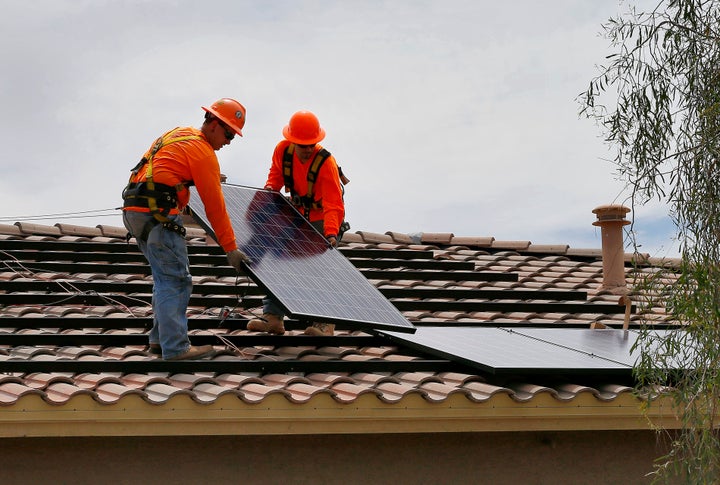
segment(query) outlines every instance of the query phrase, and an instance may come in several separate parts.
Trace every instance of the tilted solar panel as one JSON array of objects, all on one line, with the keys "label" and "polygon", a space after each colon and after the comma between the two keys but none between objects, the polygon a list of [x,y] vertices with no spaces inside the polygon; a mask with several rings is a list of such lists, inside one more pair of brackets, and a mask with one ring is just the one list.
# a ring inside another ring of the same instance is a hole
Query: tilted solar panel
[{"label": "tilted solar panel", "polygon": [[[640,352],[632,348],[638,337],[638,332],[610,329],[492,328],[464,327],[421,327],[411,336],[385,331],[380,333],[418,350],[455,361],[489,373],[498,375],[517,374],[599,374],[630,375]],[[662,330],[657,330],[658,336],[662,336]]]},{"label": "tilted solar panel", "polygon": [[[303,319],[336,323],[342,322],[352,326],[393,330],[412,334],[416,329],[341,253],[332,247],[280,193],[223,183],[223,193],[238,245],[252,260],[247,269],[252,279],[262,288],[277,299],[291,316]],[[194,190],[189,205],[194,218],[209,234],[214,235],[206,216],[202,202]]]}]

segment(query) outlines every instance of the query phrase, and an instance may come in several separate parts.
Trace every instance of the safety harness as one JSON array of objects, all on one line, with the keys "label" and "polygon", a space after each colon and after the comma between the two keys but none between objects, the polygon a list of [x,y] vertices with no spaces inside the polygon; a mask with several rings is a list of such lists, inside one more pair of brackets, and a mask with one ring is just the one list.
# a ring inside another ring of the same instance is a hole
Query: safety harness
[{"label": "safety harness", "polygon": [[304,216],[308,218],[311,209],[318,209],[322,208],[322,200],[314,201],[314,185],[318,176],[319,170],[330,155],[330,152],[323,148],[316,155],[309,168],[307,178],[307,192],[305,196],[300,196],[295,190],[293,180],[293,157],[295,145],[291,143],[285,150],[283,156],[283,172],[285,187],[290,188],[291,198],[291,202],[297,207],[303,209]]},{"label": "safety harness", "polygon": [[[157,139],[153,145],[147,157],[143,157],[132,170],[129,181],[123,192],[124,207],[147,207],[153,217],[146,223],[140,236],[141,240],[146,240],[150,232],[155,225],[160,224],[165,228],[185,237],[186,232],[185,228],[167,217],[171,210],[177,206],[177,193],[187,189],[193,183],[190,181],[172,186],[154,182],[152,160],[160,149],[170,144],[187,140],[201,139],[199,135],[173,136],[181,128],[175,128]],[[134,182],[140,171],[147,164],[145,182]]]},{"label": "safety harness", "polygon": [[[321,168],[330,155],[330,152],[324,148],[318,151],[309,168],[307,178],[307,192],[305,196],[301,196],[295,191],[293,177],[293,156],[296,144],[292,143],[284,150],[282,161],[283,165],[284,186],[290,190],[292,204],[301,209],[305,218],[309,219],[311,209],[322,209],[322,200],[314,200],[314,186]],[[341,184],[342,195],[344,196],[344,187],[350,180],[343,173],[341,167],[338,166],[339,177]],[[343,221],[340,227],[339,237],[351,227],[347,221]]]}]

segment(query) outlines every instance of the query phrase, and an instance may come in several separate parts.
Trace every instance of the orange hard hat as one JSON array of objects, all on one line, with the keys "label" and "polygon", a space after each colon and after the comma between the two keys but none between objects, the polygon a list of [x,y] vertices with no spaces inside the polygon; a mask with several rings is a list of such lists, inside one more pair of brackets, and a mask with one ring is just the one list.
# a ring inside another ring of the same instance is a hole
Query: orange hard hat
[{"label": "orange hard hat", "polygon": [[320,127],[319,120],[312,112],[306,111],[298,111],[291,117],[288,125],[283,128],[283,136],[289,141],[301,145],[309,145],[316,144],[325,138],[325,130]]},{"label": "orange hard hat", "polygon": [[245,124],[246,112],[244,106],[234,99],[228,98],[222,98],[211,105],[210,108],[202,107],[203,110],[210,113],[218,118],[235,131],[238,135],[243,136],[241,131]]}]

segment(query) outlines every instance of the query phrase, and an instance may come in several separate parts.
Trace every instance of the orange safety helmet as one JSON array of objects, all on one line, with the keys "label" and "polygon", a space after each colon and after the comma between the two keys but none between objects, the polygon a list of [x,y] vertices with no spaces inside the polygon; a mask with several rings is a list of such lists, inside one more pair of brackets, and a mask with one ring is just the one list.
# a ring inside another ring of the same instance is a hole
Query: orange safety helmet
[{"label": "orange safety helmet", "polygon": [[325,138],[325,130],[320,127],[319,120],[312,112],[306,111],[298,111],[291,117],[288,125],[283,128],[283,136],[290,142],[301,145],[309,145],[316,144]]},{"label": "orange safety helmet", "polygon": [[234,99],[228,98],[222,98],[211,105],[211,108],[202,107],[203,110],[210,113],[218,118],[235,131],[238,135],[243,136],[241,131],[245,124],[246,112],[244,106]]}]

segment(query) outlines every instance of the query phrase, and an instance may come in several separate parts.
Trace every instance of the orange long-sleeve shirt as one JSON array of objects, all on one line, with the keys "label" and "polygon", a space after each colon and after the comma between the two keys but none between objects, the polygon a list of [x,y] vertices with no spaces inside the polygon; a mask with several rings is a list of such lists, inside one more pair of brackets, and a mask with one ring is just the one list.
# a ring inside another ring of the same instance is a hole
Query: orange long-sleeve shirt
[{"label": "orange long-sleeve shirt", "polygon": [[[334,157],[330,155],[321,166],[313,190],[315,201],[321,201],[323,208],[311,209],[309,215],[310,222],[322,220],[325,235],[337,235],[345,214],[344,202],[342,196],[342,189],[340,184],[337,164]],[[283,174],[283,157],[285,150],[291,142],[283,140],[277,144],[274,151],[271,165],[265,187],[273,190],[278,191],[285,185]],[[293,157],[293,189],[300,197],[307,195],[308,184],[307,177],[311,163],[322,146],[317,144],[309,161],[305,163],[301,162],[294,152]]]},{"label": "orange long-sleeve shirt", "polygon": [[[196,136],[200,138],[174,142],[163,146],[154,156],[152,160],[154,182],[172,186],[193,182],[205,207],[205,212],[221,247],[227,252],[238,248],[236,240],[227,211],[221,185],[221,174],[218,160],[215,152],[200,130],[192,127],[183,127],[174,132],[171,138],[187,136]],[[188,204],[190,196],[189,189],[178,191],[178,208],[182,209]],[[146,181],[147,163],[135,178],[134,182]],[[147,210],[147,209],[130,207],[126,210]],[[151,148],[144,156],[149,157]]]}]

